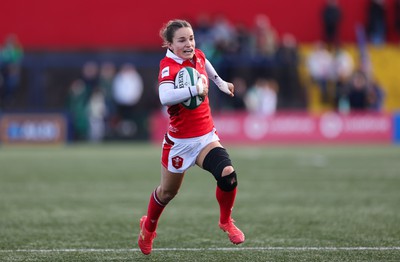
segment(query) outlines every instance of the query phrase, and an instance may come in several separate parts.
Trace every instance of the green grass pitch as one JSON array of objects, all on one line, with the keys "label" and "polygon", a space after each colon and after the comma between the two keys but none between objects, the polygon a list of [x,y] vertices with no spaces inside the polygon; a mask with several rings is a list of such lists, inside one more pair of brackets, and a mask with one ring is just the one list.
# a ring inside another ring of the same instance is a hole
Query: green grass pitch
[{"label": "green grass pitch", "polygon": [[0,147],[0,261],[282,261],[400,261],[400,147],[385,145],[324,146],[227,146],[239,178],[238,192],[233,217],[246,236],[246,242],[238,246],[232,245],[225,234],[218,227],[218,207],[215,197],[215,182],[211,175],[195,166],[188,171],[179,194],[166,208],[160,220],[153,252],[150,256],[143,256],[136,244],[140,218],[146,211],[150,194],[160,181],[160,146],[138,143],[125,144],[79,145],[68,145],[60,147]]}]

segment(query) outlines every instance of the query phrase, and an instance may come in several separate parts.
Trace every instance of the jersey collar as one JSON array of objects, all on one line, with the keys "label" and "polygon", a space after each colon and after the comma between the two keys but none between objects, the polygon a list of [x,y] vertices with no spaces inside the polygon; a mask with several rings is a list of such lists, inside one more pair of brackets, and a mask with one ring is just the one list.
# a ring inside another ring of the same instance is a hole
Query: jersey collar
[{"label": "jersey collar", "polygon": [[175,61],[180,64],[183,64],[186,60],[183,59],[174,54],[170,49],[167,49],[167,52],[166,57],[173,59]]}]

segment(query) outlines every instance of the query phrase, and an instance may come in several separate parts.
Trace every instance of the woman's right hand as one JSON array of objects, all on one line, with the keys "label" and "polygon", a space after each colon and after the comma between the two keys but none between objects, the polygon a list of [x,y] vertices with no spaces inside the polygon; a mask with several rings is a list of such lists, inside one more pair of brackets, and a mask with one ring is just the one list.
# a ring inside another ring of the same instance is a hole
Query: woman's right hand
[{"label": "woman's right hand", "polygon": [[204,97],[208,95],[208,82],[205,76],[204,75],[200,75],[202,76],[198,78],[198,80],[196,86],[198,93],[198,95]]}]

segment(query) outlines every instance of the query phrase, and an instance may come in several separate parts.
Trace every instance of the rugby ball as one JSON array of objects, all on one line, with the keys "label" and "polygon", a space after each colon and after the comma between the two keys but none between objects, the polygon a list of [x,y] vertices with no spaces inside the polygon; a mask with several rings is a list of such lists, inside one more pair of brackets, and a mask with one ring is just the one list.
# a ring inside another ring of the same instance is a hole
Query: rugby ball
[{"label": "rugby ball", "polygon": [[[197,71],[197,70],[191,67],[183,67],[178,73],[175,79],[175,88],[187,88],[190,86],[195,86],[200,77],[200,75]],[[194,109],[198,107],[204,100],[204,98],[200,96],[194,96],[185,101],[181,103],[184,107],[190,109]]]}]

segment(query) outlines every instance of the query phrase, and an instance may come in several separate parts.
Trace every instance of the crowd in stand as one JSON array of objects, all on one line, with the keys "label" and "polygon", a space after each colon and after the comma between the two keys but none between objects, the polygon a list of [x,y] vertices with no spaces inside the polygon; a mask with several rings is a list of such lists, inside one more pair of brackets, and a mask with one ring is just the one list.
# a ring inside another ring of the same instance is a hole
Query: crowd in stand
[{"label": "crowd in stand", "polygon": [[101,63],[100,65],[92,61],[89,61],[83,65],[81,76],[73,81],[70,86],[67,104],[69,115],[71,119],[73,135],[74,140],[89,140],[95,142],[101,141],[108,136],[129,137],[133,135],[137,128],[132,120],[136,115],[137,103],[141,99],[144,87],[142,78],[132,63],[126,63],[117,68],[115,64],[110,62]]},{"label": "crowd in stand", "polygon": [[[234,24],[222,14],[213,17],[208,14],[201,14],[192,22],[197,46],[205,53],[223,79],[235,83],[235,98],[229,98],[211,86],[209,95],[211,107],[214,111],[240,110],[258,114],[269,115],[273,114],[278,110],[306,110],[307,106],[306,88],[300,80],[299,65],[304,62],[310,77],[321,93],[321,103],[341,112],[348,112],[352,110],[382,110],[385,95],[372,73],[362,65],[356,65],[351,55],[341,45],[339,35],[341,19],[343,15],[337,0],[328,0],[321,12],[321,26],[323,33],[307,57],[300,57],[297,39],[290,33],[279,34],[267,15],[263,14],[256,15],[251,26],[240,23]],[[82,66],[81,76],[70,83],[67,106],[72,125],[74,140],[83,140],[100,141],[109,136],[129,137],[137,131],[137,125],[130,120],[137,117],[138,102],[143,99],[144,85],[143,79],[132,63],[126,63],[118,67],[111,62],[96,63],[89,61]],[[19,74],[23,50],[16,37],[11,34],[0,48],[0,64],[1,68],[0,87],[1,95],[0,106],[12,97],[19,82]],[[381,44],[385,42],[385,0],[370,0],[365,27],[367,40],[373,44]],[[395,21],[400,36],[400,14]],[[400,12],[400,0],[396,0],[396,12]]]},{"label": "crowd in stand", "polygon": [[322,40],[316,43],[312,49],[307,59],[306,63],[308,71],[312,80],[318,87],[321,95],[320,103],[324,104],[343,113],[351,111],[363,111],[367,110],[378,111],[382,110],[385,96],[384,92],[382,88],[374,77],[368,56],[362,52],[366,41],[376,46],[386,42],[386,8],[384,0],[370,0],[369,4],[366,11],[367,17],[365,28],[361,28],[358,37],[358,47],[359,51],[357,55],[360,56],[360,64],[355,64],[354,60],[347,50],[341,46],[340,42],[339,33],[340,24],[342,17],[342,12],[337,0],[327,0],[326,4],[322,11],[322,18],[324,33]]},{"label": "crowd in stand", "polygon": [[[280,41],[276,31],[271,25],[267,15],[256,15],[254,29],[250,32],[242,25],[233,26],[224,16],[217,16],[213,22],[205,15],[201,15],[193,25],[196,39],[196,46],[204,51],[215,66],[222,77],[235,83],[236,89],[234,98],[229,98],[221,94],[216,87],[210,89],[210,100],[211,106],[215,111],[240,110],[266,115],[274,114],[281,102],[281,108],[288,108],[292,106],[299,108],[305,107],[304,95],[298,94],[302,91],[297,70],[299,61],[296,38],[289,34],[285,34]],[[126,64],[117,69],[115,65],[111,63],[97,64],[93,62],[88,62],[83,65],[81,77],[71,83],[68,100],[68,109],[71,118],[75,140],[83,140],[100,141],[106,137],[115,135],[130,137],[137,127],[134,120],[137,116],[137,105],[143,94],[143,80],[133,64]]]},{"label": "crowd in stand", "polygon": [[[242,91],[236,93],[236,99],[228,99],[211,88],[210,100],[213,110],[249,109],[244,96],[251,89],[258,88],[261,82],[265,86],[272,86],[277,100],[274,107],[281,109],[304,109],[306,105],[305,91],[300,82],[298,72],[298,66],[300,62],[296,38],[291,33],[285,33],[280,37],[267,15],[263,14],[255,15],[253,25],[249,27],[241,23],[234,24],[222,15],[212,17],[206,14],[201,14],[193,24],[197,47],[204,51],[209,59],[223,78],[232,81],[240,81]],[[251,104],[250,108],[255,108]]]},{"label": "crowd in stand", "polygon": [[[212,17],[206,14],[201,14],[192,23],[194,30],[197,47],[204,51],[222,78],[234,83],[236,88],[234,98],[230,98],[220,93],[217,88],[210,88],[210,104],[214,111],[242,110],[257,114],[272,115],[278,110],[307,109],[306,88],[302,86],[299,74],[299,66],[303,58],[300,56],[296,39],[291,33],[278,34],[267,15],[263,14],[256,15],[251,28],[240,23],[234,24],[222,15]],[[130,136],[138,128],[131,120],[136,117],[137,105],[143,94],[143,80],[133,64],[126,64],[117,69],[113,63],[96,64],[88,61],[82,68],[82,76],[71,84],[69,99],[69,110],[74,127],[75,139],[89,139],[93,141],[100,141],[106,136],[117,132],[119,136]],[[359,65],[355,65],[353,58],[340,44],[339,33],[340,23],[342,16],[340,8],[336,0],[327,0],[327,4],[321,12],[321,22],[324,33],[304,61],[311,79],[320,89],[322,104],[328,104],[331,108],[345,113],[351,110],[382,110],[384,93],[371,74]],[[372,41],[373,33],[369,32]]]}]

